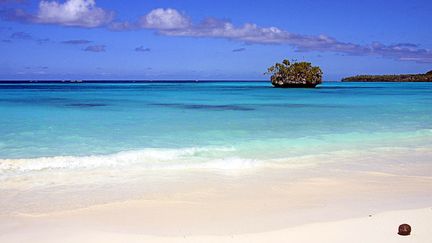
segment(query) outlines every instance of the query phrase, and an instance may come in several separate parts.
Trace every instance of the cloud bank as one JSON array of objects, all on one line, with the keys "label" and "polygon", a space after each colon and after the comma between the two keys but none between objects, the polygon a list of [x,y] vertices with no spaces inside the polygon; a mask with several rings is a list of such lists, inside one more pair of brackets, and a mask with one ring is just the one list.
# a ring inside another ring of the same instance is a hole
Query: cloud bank
[{"label": "cloud bank", "polygon": [[139,26],[143,28],[155,29],[164,30],[170,30],[183,28],[187,28],[191,26],[191,23],[188,17],[182,14],[178,11],[174,9],[169,9],[171,8],[165,9],[159,8],[153,10],[146,15],[141,17],[139,22]]},{"label": "cloud bank", "polygon": [[59,3],[55,1],[41,1],[39,4],[39,8],[38,12],[36,16],[36,22],[43,23],[54,24],[58,24],[67,26],[96,27],[101,26],[108,23],[112,21],[114,16],[113,12],[108,11],[101,8],[96,7],[95,0],[69,0],[63,3]]},{"label": "cloud bank", "polygon": [[[404,61],[428,62],[432,62],[432,51],[410,43],[403,43],[390,45],[386,45],[376,42],[367,45],[363,45],[341,41],[326,35],[304,35],[289,32],[276,27],[261,27],[252,23],[247,23],[241,26],[236,26],[229,21],[212,18],[207,18],[200,22],[195,24],[191,22],[189,17],[182,14],[178,11],[174,9],[156,9],[141,18],[141,22],[138,26],[142,28],[155,30],[159,35],[210,38],[219,38],[242,42],[250,44],[284,44],[292,46],[299,52],[308,52],[312,51],[344,53],[344,54],[361,56],[366,55],[372,55]],[[147,21],[144,25],[142,19]],[[151,24],[146,20],[150,20]]]},{"label": "cloud bank", "polygon": [[238,26],[229,21],[209,17],[200,22],[194,23],[189,16],[175,9],[169,8],[160,8],[154,9],[133,22],[123,21],[114,21],[114,12],[96,6],[95,0],[68,0],[64,2],[41,0],[36,14],[32,14],[20,9],[15,9],[1,12],[0,16],[7,20],[45,24],[52,24],[90,28],[104,26],[111,30],[122,31],[144,29],[149,29],[160,35],[182,37],[209,38],[218,38],[250,44],[269,44],[288,45],[294,47],[297,52],[332,52],[358,56],[371,55],[403,61],[410,61],[432,63],[432,50],[422,48],[418,45],[410,43],[402,43],[387,45],[377,42],[364,45],[341,41],[326,35],[305,35],[291,32],[275,27],[262,27],[252,23],[248,23]]},{"label": "cloud bank", "polygon": [[63,3],[55,1],[49,1],[41,0],[38,6],[37,14],[32,14],[20,9],[14,9],[1,12],[2,19],[22,22],[26,22],[44,24],[54,24],[66,26],[72,26],[90,28],[99,27],[110,23],[114,18],[114,12],[97,7],[95,0],[68,0]]}]

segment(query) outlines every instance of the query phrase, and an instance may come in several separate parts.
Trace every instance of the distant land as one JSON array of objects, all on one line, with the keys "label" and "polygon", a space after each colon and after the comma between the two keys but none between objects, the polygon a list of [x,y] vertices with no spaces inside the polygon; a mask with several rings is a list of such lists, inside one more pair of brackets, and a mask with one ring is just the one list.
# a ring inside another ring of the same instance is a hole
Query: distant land
[{"label": "distant land", "polygon": [[52,84],[58,83],[63,83],[67,84],[92,83],[90,84],[99,83],[197,83],[201,82],[205,83],[220,82],[226,83],[235,82],[269,82],[264,80],[130,80],[124,79],[126,80],[0,80],[0,84],[16,84],[39,83],[47,84],[54,83]]},{"label": "distant land", "polygon": [[390,75],[360,75],[349,77],[344,78],[340,81],[345,82],[432,82],[432,70],[424,74],[412,74]]}]

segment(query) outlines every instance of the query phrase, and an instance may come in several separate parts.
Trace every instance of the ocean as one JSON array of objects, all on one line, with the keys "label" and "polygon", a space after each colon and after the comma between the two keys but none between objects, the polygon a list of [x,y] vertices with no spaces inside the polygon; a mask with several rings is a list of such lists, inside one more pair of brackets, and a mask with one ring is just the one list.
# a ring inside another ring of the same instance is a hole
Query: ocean
[{"label": "ocean", "polygon": [[[61,195],[86,189],[86,195],[110,187],[113,192],[121,190],[123,196],[104,197],[102,201],[124,198],[142,197],[149,190],[158,191],[158,181],[176,177],[179,173],[216,173],[224,178],[250,176],[268,168],[290,170],[293,178],[300,175],[294,171],[314,171],[319,174],[320,168],[330,165],[340,171],[362,170],[401,173],[406,167],[421,168],[412,173],[416,175],[430,175],[430,157],[423,154],[432,150],[432,83],[352,83],[326,82],[315,89],[274,89],[269,82],[234,82],[169,82],[49,83],[0,83],[0,190],[4,196],[0,208],[4,212],[38,207],[29,205],[29,197],[34,204],[50,192],[56,191]],[[127,184],[130,191],[121,186]],[[141,181],[151,177],[152,181]]]}]

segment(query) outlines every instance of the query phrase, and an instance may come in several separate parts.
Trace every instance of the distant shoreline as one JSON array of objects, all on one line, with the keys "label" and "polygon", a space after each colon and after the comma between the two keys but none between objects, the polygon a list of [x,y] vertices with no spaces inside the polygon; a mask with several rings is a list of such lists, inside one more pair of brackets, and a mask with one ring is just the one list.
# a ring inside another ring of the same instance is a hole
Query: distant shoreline
[{"label": "distant shoreline", "polygon": [[345,82],[432,82],[432,71],[430,71],[424,74],[412,74],[390,75],[358,75],[344,78],[340,81]]},{"label": "distant shoreline", "polygon": [[224,83],[233,82],[254,82],[252,83],[261,82],[270,82],[265,80],[0,80],[0,84],[18,84],[45,83],[43,84],[50,83],[69,84],[92,83],[203,83],[220,82]]}]

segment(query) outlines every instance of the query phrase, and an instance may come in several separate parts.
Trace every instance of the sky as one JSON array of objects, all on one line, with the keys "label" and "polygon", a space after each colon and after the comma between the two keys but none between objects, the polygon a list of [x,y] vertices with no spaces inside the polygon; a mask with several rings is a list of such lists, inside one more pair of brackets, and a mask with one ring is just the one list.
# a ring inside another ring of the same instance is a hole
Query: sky
[{"label": "sky", "polygon": [[130,0],[118,1],[96,0],[0,0],[0,80],[25,80],[82,79],[115,80],[123,79],[150,80],[266,80],[264,73],[268,67],[285,59],[310,62],[314,65],[320,66],[324,73],[324,80],[335,81],[347,76],[361,74],[383,74],[424,73],[432,69],[432,0],[356,1],[316,0],[253,0],[220,1],[206,0]]}]

